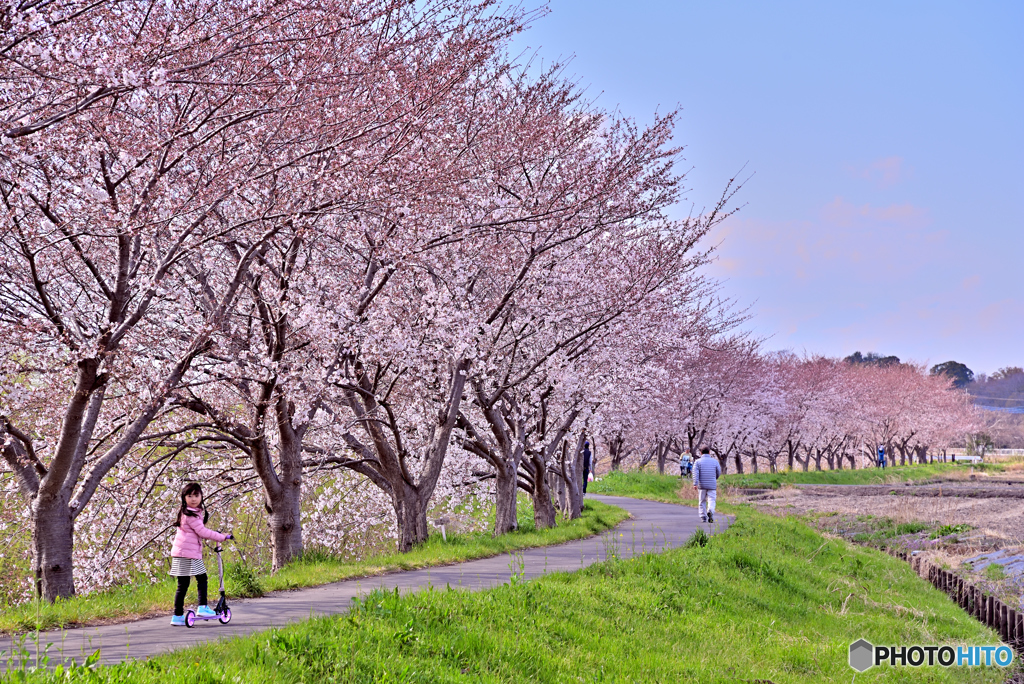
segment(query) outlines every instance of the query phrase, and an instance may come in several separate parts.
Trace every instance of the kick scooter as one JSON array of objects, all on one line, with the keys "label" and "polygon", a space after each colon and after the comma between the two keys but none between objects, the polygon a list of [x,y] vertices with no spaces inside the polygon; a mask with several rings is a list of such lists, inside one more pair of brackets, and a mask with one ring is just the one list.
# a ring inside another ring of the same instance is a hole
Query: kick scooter
[{"label": "kick scooter", "polygon": [[201,616],[192,610],[188,610],[185,615],[185,623],[188,628],[193,628],[197,620],[219,620],[220,623],[227,624],[231,619],[231,611],[227,604],[224,583],[224,579],[223,564],[221,554],[222,548],[219,542],[214,549],[217,555],[218,568],[220,583],[219,587],[220,593],[220,597],[218,602],[214,608],[214,615],[210,616]]}]

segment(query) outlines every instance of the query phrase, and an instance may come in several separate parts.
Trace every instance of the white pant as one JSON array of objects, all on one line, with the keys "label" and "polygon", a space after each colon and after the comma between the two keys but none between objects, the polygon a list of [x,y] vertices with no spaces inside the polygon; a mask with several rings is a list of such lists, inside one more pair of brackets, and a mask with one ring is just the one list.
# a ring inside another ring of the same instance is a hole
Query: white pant
[{"label": "white pant", "polygon": [[718,490],[698,489],[699,495],[699,510],[701,518],[705,518],[709,512],[713,514],[715,510],[717,491]]}]

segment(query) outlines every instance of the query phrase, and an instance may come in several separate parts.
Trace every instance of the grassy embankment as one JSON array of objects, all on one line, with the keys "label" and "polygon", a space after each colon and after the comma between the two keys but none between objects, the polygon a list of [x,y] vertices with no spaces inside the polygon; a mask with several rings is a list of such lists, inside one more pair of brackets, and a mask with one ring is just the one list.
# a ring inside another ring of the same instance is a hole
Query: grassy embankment
[{"label": "grassy embankment", "polygon": [[770,681],[776,684],[835,682],[1002,682],[1007,673],[996,668],[873,668],[857,676],[847,665],[848,644],[862,637],[876,644],[995,644],[997,637],[912,573],[906,564],[878,552],[824,537],[797,519],[767,516],[742,506],[732,527],[699,545],[626,561],[612,560],[569,574],[555,574],[482,592],[432,590],[413,595],[374,592],[347,616],[314,619],[300,624],[91,672],[29,672],[25,681],[35,684],[63,682],[195,682],[492,682],[733,682]]},{"label": "grassy embankment", "polygon": [[[557,527],[545,530],[534,529],[531,506],[520,506],[520,530],[496,538],[487,532],[464,534],[448,534],[445,542],[440,533],[432,534],[427,542],[408,553],[392,553],[370,557],[359,561],[341,560],[328,555],[312,553],[289,565],[276,574],[256,575],[239,563],[226,569],[229,596],[257,596],[264,592],[320,585],[345,579],[383,574],[392,571],[444,565],[496,555],[519,549],[551,545],[590,536],[615,526],[629,515],[624,509],[588,501],[580,519],[569,521],[560,519]],[[155,583],[144,581],[51,604],[37,602],[15,606],[5,606],[0,614],[0,633],[7,633],[130,620],[171,611],[174,591],[173,580],[160,576]],[[208,558],[208,567],[216,569]]]},{"label": "grassy embankment", "polygon": [[[851,470],[813,471],[781,471],[777,473],[735,474],[723,475],[719,481],[719,488],[769,488],[776,489],[786,484],[887,484],[900,482],[923,481],[958,475],[966,475],[967,466],[948,464],[929,464],[888,468],[881,470],[875,468]],[[681,502],[695,504],[696,498],[689,479],[683,480],[675,475],[659,475],[648,472],[629,472],[615,471],[588,485],[588,493],[625,496],[676,503]],[[1004,466],[997,464],[974,465],[974,472],[988,474],[1002,472]]]},{"label": "grassy embankment", "polygon": [[960,464],[922,464],[916,465],[889,467],[885,469],[871,468],[853,470],[793,471],[784,471],[775,473],[735,474],[723,476],[720,482],[729,487],[763,487],[778,488],[786,484],[820,484],[851,485],[890,484],[914,481],[922,481],[952,477],[966,477],[970,471],[979,474],[992,474],[1004,471],[1004,464],[980,464],[972,466]]}]

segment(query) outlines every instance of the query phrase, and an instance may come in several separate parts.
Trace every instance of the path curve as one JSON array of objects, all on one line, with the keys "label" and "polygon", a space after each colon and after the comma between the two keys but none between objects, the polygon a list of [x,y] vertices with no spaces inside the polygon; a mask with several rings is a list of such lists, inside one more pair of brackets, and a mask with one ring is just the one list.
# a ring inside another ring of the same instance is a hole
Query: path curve
[{"label": "path curve", "polygon": [[[300,590],[275,592],[262,598],[232,600],[232,622],[225,626],[213,621],[201,622],[191,629],[169,626],[169,616],[112,625],[40,633],[40,651],[49,643],[50,666],[69,660],[81,661],[100,648],[100,663],[113,664],[129,659],[140,659],[226,637],[245,635],[320,615],[347,613],[353,598],[378,588],[413,592],[430,587],[459,587],[475,591],[491,588],[508,582],[513,571],[528,579],[559,571],[574,571],[606,559],[610,553],[622,558],[681,546],[698,527],[712,533],[725,529],[733,519],[723,514],[713,525],[700,523],[697,508],[623,497],[587,495],[592,499],[624,508],[632,515],[613,529],[596,536],[559,545],[527,549],[518,552],[446,566],[394,572],[378,576],[339,582]],[[0,638],[0,652],[12,653],[12,638]],[[0,672],[19,663],[5,655],[0,661]],[[23,646],[31,655],[28,665],[34,665],[35,641]]]}]

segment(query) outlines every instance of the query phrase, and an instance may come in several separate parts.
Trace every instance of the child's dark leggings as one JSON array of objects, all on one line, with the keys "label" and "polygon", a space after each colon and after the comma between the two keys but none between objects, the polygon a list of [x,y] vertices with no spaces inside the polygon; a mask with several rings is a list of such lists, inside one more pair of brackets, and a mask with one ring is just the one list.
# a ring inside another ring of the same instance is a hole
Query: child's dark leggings
[{"label": "child's dark leggings", "polygon": [[[182,616],[184,613],[184,602],[186,594],[190,584],[190,576],[178,576],[177,581],[177,588],[174,601],[174,616]],[[198,593],[198,606],[207,605],[207,583],[208,577],[205,573],[196,576]]]}]

